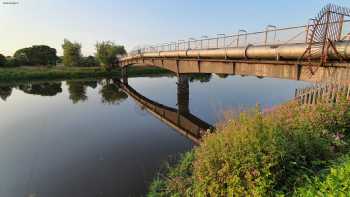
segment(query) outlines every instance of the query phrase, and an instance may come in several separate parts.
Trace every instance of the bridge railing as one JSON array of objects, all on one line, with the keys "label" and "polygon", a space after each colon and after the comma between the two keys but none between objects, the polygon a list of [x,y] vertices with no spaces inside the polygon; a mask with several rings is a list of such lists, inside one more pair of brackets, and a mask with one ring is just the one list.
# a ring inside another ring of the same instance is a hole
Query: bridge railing
[{"label": "bridge railing", "polygon": [[[307,25],[283,28],[278,28],[272,25],[267,25],[263,31],[255,32],[250,33],[245,30],[240,30],[236,33],[231,35],[217,34],[216,37],[212,37],[202,36],[200,39],[190,38],[187,40],[180,40],[176,42],[171,42],[163,44],[150,46],[138,49],[130,52],[129,55],[132,55],[149,52],[170,51],[184,50],[193,49],[191,50],[202,49],[215,49],[224,48],[245,47],[249,45],[268,45],[289,44],[306,43],[309,29],[313,25]],[[342,37],[346,37],[350,30],[350,20],[346,20],[343,24]]]}]

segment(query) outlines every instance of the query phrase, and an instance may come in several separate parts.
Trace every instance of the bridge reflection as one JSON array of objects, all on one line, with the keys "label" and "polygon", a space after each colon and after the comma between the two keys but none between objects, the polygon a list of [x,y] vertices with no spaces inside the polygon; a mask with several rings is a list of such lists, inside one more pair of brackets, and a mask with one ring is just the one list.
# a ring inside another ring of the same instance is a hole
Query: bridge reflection
[{"label": "bridge reflection", "polygon": [[199,144],[201,139],[202,135],[209,130],[213,130],[213,126],[206,122],[200,119],[191,113],[189,109],[189,78],[184,75],[178,75],[177,92],[177,103],[178,109],[173,108],[159,103],[149,99],[139,93],[125,82],[114,80],[116,85],[124,91],[128,96],[133,98],[140,106],[142,108],[147,110],[151,114],[158,119],[174,129],[181,134],[193,141],[194,143]]}]

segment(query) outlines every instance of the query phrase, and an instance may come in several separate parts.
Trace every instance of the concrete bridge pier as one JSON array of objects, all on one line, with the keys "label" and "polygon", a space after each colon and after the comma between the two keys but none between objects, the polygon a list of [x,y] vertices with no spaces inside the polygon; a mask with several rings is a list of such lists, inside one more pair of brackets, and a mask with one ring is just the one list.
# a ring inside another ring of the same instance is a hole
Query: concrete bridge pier
[{"label": "concrete bridge pier", "polygon": [[121,70],[122,80],[124,84],[128,84],[128,66],[125,66],[121,68]]},{"label": "concrete bridge pier", "polygon": [[178,113],[182,115],[188,114],[190,113],[189,106],[189,80],[188,76],[184,75],[178,75],[177,90],[177,97]]}]

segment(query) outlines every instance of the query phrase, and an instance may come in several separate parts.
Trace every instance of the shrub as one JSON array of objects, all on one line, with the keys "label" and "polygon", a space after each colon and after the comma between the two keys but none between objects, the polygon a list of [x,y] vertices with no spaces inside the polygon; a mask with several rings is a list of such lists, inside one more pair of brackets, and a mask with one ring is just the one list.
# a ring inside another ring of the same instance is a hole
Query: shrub
[{"label": "shrub", "polygon": [[171,167],[167,164],[164,174],[160,174],[152,183],[149,189],[150,192],[148,194],[149,197],[176,196],[180,197],[184,195],[189,196],[193,196],[192,189],[191,187],[193,184],[192,176],[193,168],[194,152],[190,151],[180,156],[180,163],[174,167]]},{"label": "shrub", "polygon": [[333,165],[327,172],[308,180],[310,181],[306,186],[298,188],[294,195],[295,196],[305,197],[324,196],[348,196],[350,193],[350,156],[348,155],[341,159],[339,163]]},{"label": "shrub", "polygon": [[[322,103],[312,107],[300,106],[294,102],[283,105],[270,112],[262,113],[259,108],[243,113],[238,117],[231,120],[218,132],[205,136],[202,143],[194,152],[193,171],[188,173],[193,175],[188,179],[192,184],[181,184],[186,188],[172,187],[170,182],[166,181],[166,188],[173,188],[171,194],[190,190],[197,196],[273,196],[279,194],[291,195],[295,188],[304,184],[307,176],[312,176],[328,166],[331,161],[348,150],[348,146],[345,140],[349,137],[346,132],[349,127],[349,103],[343,100],[334,105]],[[182,180],[184,176],[180,175],[171,176],[173,180]]]}]

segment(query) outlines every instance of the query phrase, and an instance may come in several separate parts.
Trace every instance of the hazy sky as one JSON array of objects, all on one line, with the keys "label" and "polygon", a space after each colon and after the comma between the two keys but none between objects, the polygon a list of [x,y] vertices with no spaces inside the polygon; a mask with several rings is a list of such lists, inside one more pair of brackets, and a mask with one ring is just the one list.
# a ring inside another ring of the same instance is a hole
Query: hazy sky
[{"label": "hazy sky", "polygon": [[[251,31],[263,30],[268,23],[282,27],[306,24],[308,18],[314,17],[321,8],[329,2],[350,7],[350,0],[256,0],[171,0],[49,0],[0,0],[0,52],[11,56],[17,49],[37,44],[45,44],[57,49],[59,54],[62,54],[61,44],[64,38],[82,43],[83,53],[89,55],[94,53],[94,44],[101,40],[110,40],[126,46],[128,51],[137,45],[146,44],[160,43],[204,35],[213,36],[217,33],[233,33],[242,28]],[[19,4],[10,5],[2,3],[6,1],[15,1]]]}]

